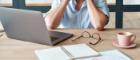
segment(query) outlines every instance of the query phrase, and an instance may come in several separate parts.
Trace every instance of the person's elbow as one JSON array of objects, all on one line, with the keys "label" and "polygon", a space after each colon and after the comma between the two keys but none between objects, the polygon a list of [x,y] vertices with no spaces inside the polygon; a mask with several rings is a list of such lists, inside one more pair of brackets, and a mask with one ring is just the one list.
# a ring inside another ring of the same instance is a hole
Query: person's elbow
[{"label": "person's elbow", "polygon": [[56,29],[56,26],[52,25],[48,25],[47,23],[47,29],[50,30]]},{"label": "person's elbow", "polygon": [[94,27],[95,29],[99,31],[103,31],[105,26],[107,25],[108,21],[108,19],[105,20],[107,21],[101,22]]},{"label": "person's elbow", "polygon": [[108,24],[109,20],[110,19],[106,16],[107,17],[102,18],[99,23],[95,26],[95,29],[99,31],[103,31],[105,26]]},{"label": "person's elbow", "polygon": [[104,30],[104,26],[97,26],[96,25],[95,30],[99,31],[103,31]]},{"label": "person's elbow", "polygon": [[46,26],[47,24],[47,29],[50,30],[56,29],[56,28],[55,24],[54,24],[49,21],[45,22],[47,23]]}]

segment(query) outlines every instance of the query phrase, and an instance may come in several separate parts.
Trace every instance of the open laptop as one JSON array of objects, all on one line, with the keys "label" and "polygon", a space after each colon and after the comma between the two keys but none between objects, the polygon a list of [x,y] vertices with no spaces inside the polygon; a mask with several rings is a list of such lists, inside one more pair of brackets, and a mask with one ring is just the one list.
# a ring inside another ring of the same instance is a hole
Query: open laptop
[{"label": "open laptop", "polygon": [[10,8],[0,7],[0,19],[4,28],[5,31],[8,37],[11,38],[19,40],[28,41],[37,43],[44,44],[54,45],[69,38],[73,36],[72,34],[68,33],[53,31],[49,31],[48,32],[47,27],[44,20],[42,13],[38,11],[25,10],[17,9]]}]

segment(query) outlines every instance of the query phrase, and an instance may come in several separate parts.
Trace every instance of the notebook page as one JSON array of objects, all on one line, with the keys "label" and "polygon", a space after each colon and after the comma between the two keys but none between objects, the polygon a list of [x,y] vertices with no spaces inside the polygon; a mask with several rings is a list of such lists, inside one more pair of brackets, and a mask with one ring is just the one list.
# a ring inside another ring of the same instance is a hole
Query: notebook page
[{"label": "notebook page", "polygon": [[69,56],[64,53],[61,49],[60,47],[55,47],[57,48],[44,49],[36,50],[35,52],[39,59],[40,60],[70,60]]},{"label": "notebook page", "polygon": [[101,59],[108,60],[133,60],[129,58],[129,57],[118,50],[111,50],[109,51],[101,52],[102,56],[98,59],[101,60]]},{"label": "notebook page", "polygon": [[101,56],[94,57],[81,59],[75,59],[78,60],[133,60],[131,59],[124,54],[118,50],[111,50],[109,51],[100,52]]},{"label": "notebook page", "polygon": [[96,56],[100,54],[93,49],[88,46],[89,45],[83,44],[78,44],[76,45],[63,46],[70,54],[71,52],[71,55],[75,58],[88,57]]}]

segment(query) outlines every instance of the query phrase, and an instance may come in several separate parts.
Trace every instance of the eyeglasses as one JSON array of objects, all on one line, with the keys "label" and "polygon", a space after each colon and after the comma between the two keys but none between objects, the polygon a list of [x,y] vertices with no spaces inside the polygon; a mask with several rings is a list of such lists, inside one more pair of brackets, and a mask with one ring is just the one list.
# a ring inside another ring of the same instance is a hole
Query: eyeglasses
[{"label": "eyeglasses", "polygon": [[[90,34],[89,32],[85,31],[81,33],[82,34],[71,41],[74,41],[80,38],[93,38],[90,40],[88,40],[88,43],[94,45],[95,45],[102,41],[102,40],[99,33],[94,33]],[[95,41],[94,42],[94,40],[95,40]]]}]

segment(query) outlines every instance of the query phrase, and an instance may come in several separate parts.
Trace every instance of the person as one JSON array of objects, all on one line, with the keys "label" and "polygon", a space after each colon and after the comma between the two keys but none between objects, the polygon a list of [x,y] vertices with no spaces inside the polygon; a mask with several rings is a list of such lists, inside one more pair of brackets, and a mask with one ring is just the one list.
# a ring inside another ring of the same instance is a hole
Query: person
[{"label": "person", "polygon": [[103,30],[105,26],[108,22],[109,18],[109,10],[104,0],[52,0],[52,3],[51,8],[49,12],[47,12],[45,19],[45,20],[47,23],[48,30],[49,29],[56,29],[57,27],[66,28],[95,28],[97,30]]}]

